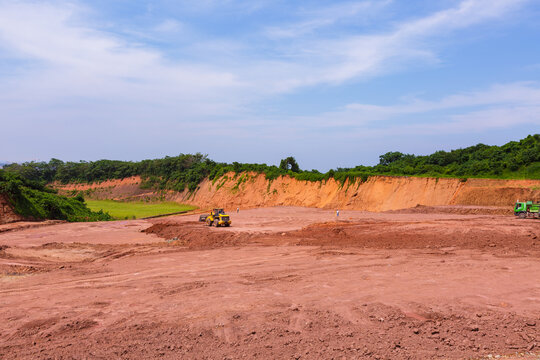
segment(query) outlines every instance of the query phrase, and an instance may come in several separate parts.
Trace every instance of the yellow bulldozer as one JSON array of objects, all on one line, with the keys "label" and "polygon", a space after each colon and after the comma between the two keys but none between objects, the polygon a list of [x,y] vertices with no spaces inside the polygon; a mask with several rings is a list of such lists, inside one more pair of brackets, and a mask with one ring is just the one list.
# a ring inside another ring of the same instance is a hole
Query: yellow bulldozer
[{"label": "yellow bulldozer", "polygon": [[231,225],[231,221],[229,215],[227,215],[223,209],[216,208],[211,211],[209,215],[200,215],[199,220],[199,221],[204,222],[209,226],[213,225],[217,227],[223,226],[228,227]]}]

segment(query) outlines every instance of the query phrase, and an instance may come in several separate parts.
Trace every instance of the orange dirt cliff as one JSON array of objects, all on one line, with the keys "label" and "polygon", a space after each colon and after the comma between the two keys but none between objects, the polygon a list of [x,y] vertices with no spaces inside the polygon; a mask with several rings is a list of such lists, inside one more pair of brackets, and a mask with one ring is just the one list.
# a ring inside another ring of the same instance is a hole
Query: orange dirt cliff
[{"label": "orange dirt cliff", "polygon": [[[421,205],[430,206],[450,205],[511,206],[518,199],[527,199],[540,198],[540,180],[459,179],[385,176],[373,176],[364,182],[346,182],[342,185],[333,179],[321,182],[300,181],[285,175],[274,180],[267,180],[263,174],[250,173],[240,174],[229,173],[222,177],[212,180],[204,180],[197,191],[190,194],[187,190],[181,193],[170,191],[165,194],[166,199],[195,205],[204,208],[209,208],[217,206],[228,208],[248,208],[266,206],[299,206],[323,208],[332,208],[377,211],[397,210]],[[111,180],[99,183],[56,186],[64,193],[74,190],[86,190],[89,198],[103,198],[132,200],[144,197],[158,196],[155,191],[140,189],[141,180],[138,176],[121,180]]]},{"label": "orange dirt cliff", "polygon": [[471,179],[467,180],[438,178],[374,176],[362,183],[358,181],[354,183],[346,182],[342,185],[333,179],[323,182],[300,181],[287,176],[270,181],[260,174],[247,174],[248,179],[237,186],[239,177],[229,173],[226,177],[214,181],[206,180],[201,183],[200,189],[193,194],[185,192],[179,195],[175,200],[195,204],[201,207],[209,207],[217,205],[228,207],[289,206],[301,206],[323,208],[333,208],[375,211],[397,210],[422,205],[432,206],[449,205],[511,206],[517,199],[534,198],[540,197],[540,180],[517,180]]}]

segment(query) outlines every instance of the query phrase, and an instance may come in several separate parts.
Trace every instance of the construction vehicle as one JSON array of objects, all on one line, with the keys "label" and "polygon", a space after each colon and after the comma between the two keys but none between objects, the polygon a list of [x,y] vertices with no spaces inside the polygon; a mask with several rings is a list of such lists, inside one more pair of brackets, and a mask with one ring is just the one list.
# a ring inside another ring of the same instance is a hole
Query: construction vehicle
[{"label": "construction vehicle", "polygon": [[540,202],[533,203],[533,201],[519,202],[519,200],[515,203],[514,210],[514,215],[522,219],[529,218],[540,218]]},{"label": "construction vehicle", "polygon": [[229,215],[227,215],[223,209],[216,208],[211,211],[209,215],[200,215],[199,220],[199,221],[204,222],[209,226],[213,225],[217,227],[223,226],[227,227],[231,225],[231,221]]}]

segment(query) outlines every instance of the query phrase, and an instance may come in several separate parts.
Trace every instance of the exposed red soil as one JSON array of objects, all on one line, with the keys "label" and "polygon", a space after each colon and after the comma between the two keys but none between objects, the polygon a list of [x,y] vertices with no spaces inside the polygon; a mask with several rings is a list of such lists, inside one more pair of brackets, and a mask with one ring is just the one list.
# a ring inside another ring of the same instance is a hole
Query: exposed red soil
[{"label": "exposed red soil", "polygon": [[299,239],[298,245],[339,246],[388,249],[416,249],[421,248],[444,249],[473,249],[484,250],[491,247],[490,252],[509,252],[524,253],[529,256],[540,256],[540,229],[532,227],[523,229],[512,219],[500,219],[497,228],[499,234],[494,234],[489,227],[493,225],[494,219],[485,219],[455,220],[444,220],[425,222],[366,221],[362,223],[352,222],[335,222],[313,225],[287,235],[290,237]]},{"label": "exposed red soil", "polygon": [[442,359],[518,358],[537,359],[540,353],[540,275],[539,248],[540,222],[505,216],[442,214],[398,214],[343,211],[338,222],[333,211],[299,208],[272,208],[233,212],[231,228],[212,228],[196,221],[196,215],[160,219],[103,223],[63,224],[0,234],[0,319],[0,359],[126,358],[131,359],[156,358],[253,358]]},{"label": "exposed red soil", "polygon": [[250,208],[276,206],[297,206],[333,209],[341,209],[375,211],[399,210],[417,206],[473,205],[477,207],[511,207],[517,199],[535,200],[540,198],[540,180],[459,179],[394,176],[374,176],[363,182],[358,181],[341,183],[332,179],[320,182],[299,181],[288,176],[283,176],[273,180],[267,180],[264,174],[248,173],[239,174],[229,173],[218,179],[202,181],[195,192],[155,191],[139,188],[142,181],[140,177],[134,177],[118,180],[111,180],[90,184],[52,184],[64,194],[70,194],[74,191],[84,191],[87,198],[104,199],[131,200],[161,198],[197,206],[201,208],[223,207],[234,209],[239,206],[243,208]]},{"label": "exposed red soil", "polygon": [[47,220],[45,221],[18,221],[0,225],[0,233],[5,232],[12,231],[16,231],[25,229],[34,228],[52,225],[64,223],[67,221],[57,220]]},{"label": "exposed red soil", "polygon": [[154,234],[166,239],[170,242],[174,242],[175,245],[184,246],[192,250],[199,249],[209,249],[228,246],[237,246],[247,244],[253,236],[251,234],[238,232],[223,232],[213,231],[199,222],[192,221],[179,224],[156,223],[144,231],[149,234]]},{"label": "exposed red soil", "polygon": [[502,207],[498,206],[486,206],[464,205],[451,205],[431,206],[417,205],[415,207],[397,210],[393,210],[387,211],[388,213],[403,214],[407,213],[412,214],[432,214],[436,213],[447,214],[476,215],[513,215],[513,208],[509,206]]},{"label": "exposed red soil", "polygon": [[[193,249],[228,246],[252,243],[274,245],[278,244],[373,248],[378,249],[420,249],[429,248],[476,249],[499,253],[524,253],[530,256],[540,256],[540,221],[518,219],[513,216],[469,216],[409,212],[374,213],[351,211],[342,211],[339,218],[332,212],[323,210],[290,208],[284,207],[253,210],[236,214],[232,228],[218,228],[208,227],[196,221],[196,216],[172,217],[158,222],[144,231],[179,243]],[[275,227],[276,223],[282,222],[282,227]],[[460,207],[452,207],[452,210],[460,210]],[[497,229],[496,235],[493,231],[495,224]]]},{"label": "exposed red soil", "polygon": [[0,225],[14,222],[23,220],[23,218],[19,215],[15,213],[8,199],[4,194],[0,194]]},{"label": "exposed red soil", "polygon": [[114,179],[92,183],[82,183],[62,184],[57,182],[50,185],[58,190],[60,194],[69,196],[81,192],[88,198],[102,200],[137,200],[152,199],[158,196],[158,192],[148,189],[141,189],[142,179],[138,176],[121,179]]}]

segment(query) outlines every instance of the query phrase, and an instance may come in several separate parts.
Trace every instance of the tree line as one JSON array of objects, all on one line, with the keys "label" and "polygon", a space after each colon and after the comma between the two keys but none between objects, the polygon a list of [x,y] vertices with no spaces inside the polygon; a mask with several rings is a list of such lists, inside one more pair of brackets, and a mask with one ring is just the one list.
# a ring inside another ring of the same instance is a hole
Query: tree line
[{"label": "tree line", "polygon": [[316,170],[301,170],[294,157],[283,158],[279,165],[216,162],[201,153],[193,154],[181,154],[177,156],[135,162],[127,161],[108,160],[69,162],[53,159],[48,162],[29,162],[4,166],[5,170],[17,174],[28,180],[43,184],[57,181],[62,183],[77,182],[91,182],[123,178],[138,175],[144,179],[144,187],[182,191],[187,188],[190,192],[196,190],[201,181],[206,178],[212,180],[231,172],[239,173],[248,171],[265,174],[266,178],[271,180],[283,175],[289,175],[299,180],[314,181],[321,181],[333,178],[343,183],[348,179],[365,181],[369,176],[376,175],[447,177],[517,178],[540,179],[540,134],[535,134],[518,141],[513,141],[501,146],[491,146],[482,144],[450,151],[438,151],[430,155],[420,156],[398,152],[389,152],[380,156],[378,165],[372,166],[359,165],[353,168],[340,168],[323,173]]}]

